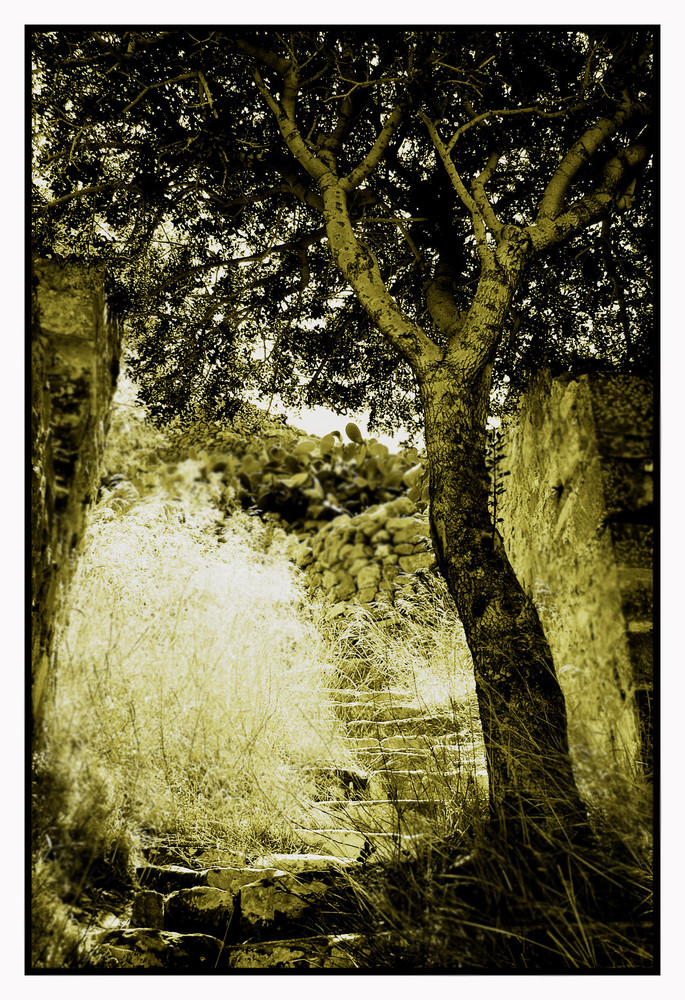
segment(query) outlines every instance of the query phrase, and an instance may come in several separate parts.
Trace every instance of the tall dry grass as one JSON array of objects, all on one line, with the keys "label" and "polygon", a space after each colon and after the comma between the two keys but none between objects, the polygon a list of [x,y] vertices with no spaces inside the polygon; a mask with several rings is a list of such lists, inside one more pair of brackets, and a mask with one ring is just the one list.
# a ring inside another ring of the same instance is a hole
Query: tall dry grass
[{"label": "tall dry grass", "polygon": [[106,491],[92,513],[85,546],[69,596],[69,620],[57,643],[57,684],[48,718],[46,746],[34,765],[33,798],[34,903],[37,915],[36,963],[62,966],[68,933],[50,929],[64,902],[74,903],[101,877],[110,886],[129,883],[146,839],[154,837],[195,845],[222,846],[251,855],[300,847],[296,828],[314,790],[301,765],[332,755],[338,726],[319,691],[329,683],[324,648],[308,616],[290,562],[276,544],[268,554],[260,550],[260,532],[246,516],[237,515],[217,534],[216,516],[190,462],[176,471],[176,500],[161,488],[142,496],[129,482]]},{"label": "tall dry grass", "polygon": [[[462,766],[481,776],[485,765],[470,654],[454,609],[435,586],[420,587],[401,622],[383,621],[361,608],[341,621],[325,623],[324,610],[310,607],[288,562],[285,536],[242,515],[220,522],[210,482],[198,481],[194,462],[181,463],[171,476],[154,466],[155,440],[132,409],[115,429],[107,467],[135,479],[141,465],[152,462],[146,489],[127,484],[105,491],[90,520],[87,544],[71,589],[69,625],[59,639],[58,680],[44,754],[34,762],[33,885],[35,966],[65,968],[81,964],[83,943],[72,912],[95,885],[128,887],[146,839],[156,837],[194,845],[224,846],[250,855],[299,848],[298,825],[306,826],[316,791],[302,765],[328,759],[344,765],[348,753],[322,691],[339,685],[398,689],[430,713],[447,713],[461,736]],[[553,846],[546,859],[526,851],[516,837],[495,843],[487,826],[479,789],[444,788],[451,802],[417,860],[376,866],[353,885],[358,911],[349,920],[372,941],[369,962],[374,968],[507,970],[649,968],[651,963],[650,800],[642,782],[623,784],[588,765],[582,774],[598,832],[597,844],[583,854],[563,844]],[[168,489],[154,486],[161,472]]]}]

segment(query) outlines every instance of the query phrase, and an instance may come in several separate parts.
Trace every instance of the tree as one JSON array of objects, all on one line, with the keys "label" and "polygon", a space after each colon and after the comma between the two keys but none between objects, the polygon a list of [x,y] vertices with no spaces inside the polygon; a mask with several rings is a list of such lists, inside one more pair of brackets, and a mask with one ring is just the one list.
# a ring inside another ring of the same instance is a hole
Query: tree
[{"label": "tree", "polygon": [[422,415],[429,468],[431,532],[439,566],[455,600],[471,650],[489,767],[492,811],[545,829],[584,822],[569,758],[564,702],[538,614],[516,579],[489,513],[485,456],[487,414],[537,365],[565,371],[587,364],[639,372],[649,371],[653,30],[466,29],[77,31],[40,32],[33,37],[36,130],[35,249],[43,253],[74,253],[106,262],[132,331],[133,363],[146,401],[161,422],[207,398],[230,408],[232,398],[251,387],[294,404],[320,397],[342,411],[366,402],[378,427]]}]

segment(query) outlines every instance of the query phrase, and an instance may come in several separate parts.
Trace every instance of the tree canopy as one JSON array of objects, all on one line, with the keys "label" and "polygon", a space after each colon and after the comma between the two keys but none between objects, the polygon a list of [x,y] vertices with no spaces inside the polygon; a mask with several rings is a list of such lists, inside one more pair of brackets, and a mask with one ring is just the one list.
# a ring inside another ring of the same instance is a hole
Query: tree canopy
[{"label": "tree canopy", "polygon": [[653,175],[652,171],[654,30],[643,28],[270,29],[198,28],[174,30],[41,30],[32,35],[34,87],[34,251],[43,255],[71,255],[108,264],[111,297],[128,320],[134,374],[153,415],[161,421],[206,401],[217,414],[230,413],[236,399],[250,389],[293,405],[323,403],[341,411],[368,406],[374,429],[416,424],[420,407],[410,353],[381,335],[374,310],[338,263],[320,179],[330,166],[340,180],[353,237],[377,269],[392,307],[442,351],[471,306],[483,270],[508,227],[548,234],[513,297],[493,359],[497,399],[503,400],[542,364],[557,372],[589,367],[649,372],[652,352]]}]

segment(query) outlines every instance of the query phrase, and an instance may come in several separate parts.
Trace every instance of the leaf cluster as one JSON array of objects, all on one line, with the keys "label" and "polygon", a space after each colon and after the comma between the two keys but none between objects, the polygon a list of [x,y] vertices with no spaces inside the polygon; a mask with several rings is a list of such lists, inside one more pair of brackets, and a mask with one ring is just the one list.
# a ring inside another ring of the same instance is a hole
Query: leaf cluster
[{"label": "leaf cluster", "polygon": [[420,477],[419,455],[414,447],[392,455],[386,446],[372,438],[365,442],[356,424],[349,423],[346,430],[349,440],[345,442],[337,431],[320,438],[282,439],[274,444],[257,437],[228,453],[190,452],[200,464],[200,474],[206,478],[217,474],[224,489],[224,499],[230,505],[233,496],[244,509],[255,515],[276,514],[295,531],[307,529],[345,513],[354,516],[370,506],[390,501],[412,489]]},{"label": "leaf cluster", "polygon": [[[459,308],[468,309],[481,271],[469,211],[452,186],[424,125],[427,117],[451,143],[451,157],[467,187],[493,162],[487,197],[503,224],[531,223],[548,179],[584,128],[627,100],[646,110],[620,129],[604,152],[647,135],[652,94],[653,32],[645,29],[393,29],[237,29],[111,30],[65,29],[37,32],[32,39],[34,66],[34,251],[47,255],[62,254],[104,261],[110,269],[113,299],[127,316],[134,373],[153,416],[162,422],[204,400],[221,399],[254,390],[292,405],[324,401],[339,412],[370,405],[374,430],[416,419],[418,406],[413,374],[385,343],[333,264],[327,247],[320,192],[301,162],[288,151],[268,96],[278,111],[289,99],[285,64],[297,74],[296,117],[307,151],[329,157],[341,177],[360,168],[393,110],[402,114],[384,156],[348,194],[348,210],[356,237],[375,258],[387,287],[403,312],[440,344],[442,337],[426,308],[425,286],[439,274]],[[653,250],[652,177],[644,170],[628,207],[599,232],[595,226],[535,264],[508,322],[494,371],[500,386],[517,386],[540,364],[565,370],[579,363],[647,370],[652,351],[650,254]],[[573,198],[586,195],[602,172],[604,153],[573,181]]]}]

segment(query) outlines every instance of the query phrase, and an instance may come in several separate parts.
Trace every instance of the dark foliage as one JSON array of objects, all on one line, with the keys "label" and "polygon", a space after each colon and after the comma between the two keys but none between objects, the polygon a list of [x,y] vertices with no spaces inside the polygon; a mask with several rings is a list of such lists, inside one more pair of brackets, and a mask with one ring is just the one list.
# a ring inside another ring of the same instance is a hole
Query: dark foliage
[{"label": "dark foliage", "polygon": [[[128,318],[135,374],[152,415],[161,422],[206,400],[224,414],[248,391],[298,404],[323,402],[341,412],[369,405],[375,429],[418,420],[415,378],[362,309],[330,258],[316,184],[286,146],[259,86],[283,99],[283,81],[274,59],[290,59],[302,68],[296,114],[301,132],[314,152],[334,148],[340,173],[362,164],[393,107],[403,111],[386,153],[348,199],[355,233],[378,260],[383,278],[402,311],[440,344],[442,335],[426,311],[425,283],[441,274],[460,307],[468,310],[480,273],[470,214],[455,193],[427,131],[421,112],[454,140],[452,158],[466,186],[496,157],[487,195],[503,223],[532,222],[540,198],[560,159],[587,127],[628,99],[639,109],[574,179],[573,197],[579,199],[595,186],[608,155],[633,141],[649,142],[653,32],[647,28],[545,29],[306,29],[76,30],[62,27],[33,34],[35,143],[34,252],[77,256],[109,265],[112,303]],[[651,257],[654,249],[653,178],[648,165],[611,215],[534,262],[516,296],[494,365],[499,405],[541,365],[556,371],[594,369],[649,371],[653,352]]]}]

